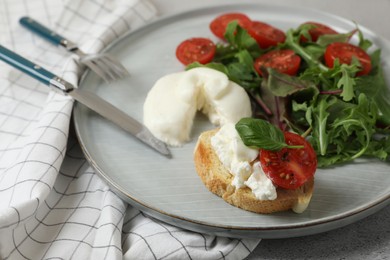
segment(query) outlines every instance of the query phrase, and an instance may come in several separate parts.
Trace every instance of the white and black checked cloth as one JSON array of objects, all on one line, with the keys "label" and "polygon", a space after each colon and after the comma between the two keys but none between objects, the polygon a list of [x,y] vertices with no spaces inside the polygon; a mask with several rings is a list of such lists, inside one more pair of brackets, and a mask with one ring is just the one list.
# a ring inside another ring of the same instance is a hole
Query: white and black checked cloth
[{"label": "white and black checked cloth", "polygon": [[[260,243],[257,239],[232,239],[191,232],[151,219],[119,199],[95,173],[86,161],[76,140],[69,129],[73,102],[70,98],[52,92],[46,87],[0,61],[0,259],[7,259],[243,259]],[[142,0],[1,0],[0,5],[0,44],[41,65],[76,85],[81,70],[76,61],[61,49],[51,45],[20,26],[18,22],[20,17],[28,15],[81,45],[82,49],[88,53],[95,53],[128,30],[133,30],[153,19],[157,14],[155,7],[148,1]]]}]

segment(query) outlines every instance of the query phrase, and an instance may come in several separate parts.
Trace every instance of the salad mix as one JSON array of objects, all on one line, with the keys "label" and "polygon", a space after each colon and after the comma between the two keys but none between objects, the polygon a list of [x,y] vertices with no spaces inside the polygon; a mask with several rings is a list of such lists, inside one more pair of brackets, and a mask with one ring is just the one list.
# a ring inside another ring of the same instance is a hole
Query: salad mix
[{"label": "salad mix", "polygon": [[[183,41],[176,50],[176,57],[189,69],[202,66],[221,71],[245,89],[253,101],[254,120],[240,120],[237,129],[245,143],[262,148],[264,143],[275,147],[275,138],[269,132],[281,131],[276,135],[283,137],[283,132],[289,130],[302,136],[309,141],[317,156],[318,166],[323,167],[353,160],[361,156],[367,156],[387,160],[390,153],[390,91],[386,84],[381,66],[381,49],[373,49],[373,43],[364,37],[359,28],[346,33],[339,33],[327,25],[309,21],[285,32],[262,21],[253,21],[243,13],[226,13],[214,19],[210,24],[210,29],[221,41],[215,42],[207,38],[196,37]],[[266,130],[254,137],[253,129],[259,128],[260,121],[270,122]],[[352,43],[354,38],[358,39],[356,44]]]}]

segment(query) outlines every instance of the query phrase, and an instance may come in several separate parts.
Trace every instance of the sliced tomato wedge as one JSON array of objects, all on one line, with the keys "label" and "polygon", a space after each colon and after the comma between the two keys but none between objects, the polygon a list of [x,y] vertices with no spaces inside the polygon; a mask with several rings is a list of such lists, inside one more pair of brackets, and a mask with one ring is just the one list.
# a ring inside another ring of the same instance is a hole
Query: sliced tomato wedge
[{"label": "sliced tomato wedge", "polygon": [[242,28],[247,29],[251,24],[252,23],[249,17],[244,14],[240,13],[226,13],[217,17],[210,23],[209,27],[213,34],[222,39],[224,39],[224,35],[226,30],[227,25],[231,22],[235,20],[237,20],[238,23]]},{"label": "sliced tomato wedge", "polygon": [[317,166],[317,159],[316,154],[309,142],[299,135],[289,132],[284,132],[285,140],[288,145],[300,145],[304,148],[284,148],[279,151],[260,150],[259,159],[264,172],[273,183],[280,187],[287,189],[294,189],[298,188],[314,176]]},{"label": "sliced tomato wedge", "polygon": [[[313,25],[313,28],[309,30],[309,33],[311,37],[311,41],[314,42],[316,42],[319,37],[323,35],[332,34],[337,34],[339,33],[328,26],[317,22],[308,21],[310,22],[303,23],[306,24]],[[301,41],[305,42],[309,40],[302,36]]]},{"label": "sliced tomato wedge", "polygon": [[176,50],[176,56],[179,61],[185,65],[187,65],[194,62],[198,62],[202,64],[210,63],[214,57],[216,51],[216,47],[214,43],[210,39],[204,38],[192,38],[186,40],[179,44]]},{"label": "sliced tomato wedge", "polygon": [[287,74],[292,76],[297,74],[301,61],[300,57],[293,52],[295,51],[288,49],[283,50],[276,50],[270,51],[262,55],[255,60],[254,65],[255,70],[257,71],[259,75],[263,75],[261,69],[263,67],[268,68],[266,67],[272,68],[282,73]]},{"label": "sliced tomato wedge", "polygon": [[334,62],[337,58],[341,64],[351,64],[353,57],[356,57],[360,63],[361,67],[360,71],[355,74],[358,76],[367,75],[371,70],[371,60],[369,55],[361,48],[357,46],[347,43],[340,42],[336,42],[328,45],[325,52],[324,57],[326,65],[331,68],[334,66]]},{"label": "sliced tomato wedge", "polygon": [[248,33],[255,39],[260,47],[264,49],[268,48],[272,46],[276,46],[278,43],[282,43],[285,41],[286,37],[285,33],[281,30],[266,23],[258,21],[253,21],[248,29]]}]

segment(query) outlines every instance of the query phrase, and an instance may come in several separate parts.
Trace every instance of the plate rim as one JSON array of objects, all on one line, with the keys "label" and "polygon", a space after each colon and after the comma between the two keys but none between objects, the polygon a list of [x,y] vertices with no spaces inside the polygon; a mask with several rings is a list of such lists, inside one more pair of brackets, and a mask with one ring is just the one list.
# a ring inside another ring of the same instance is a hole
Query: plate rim
[{"label": "plate rim", "polygon": [[[110,188],[112,188],[119,197],[147,215],[151,217],[178,227],[188,230],[222,236],[241,238],[257,238],[268,239],[298,237],[326,232],[350,224],[348,219],[352,218],[354,222],[359,220],[372,214],[389,205],[390,205],[390,193],[385,196],[380,200],[345,212],[343,214],[333,215],[322,220],[309,223],[296,224],[288,226],[284,225],[279,226],[261,227],[245,227],[221,225],[215,225],[187,218],[173,214],[167,213],[152,206],[148,205],[129,195],[107,175],[102,171],[96,162],[92,158],[86,150],[85,146],[80,145],[85,155],[87,160],[98,175],[104,179]],[[320,227],[324,230],[319,231],[315,231],[312,227]],[[347,223],[336,222],[341,220],[347,221]],[[293,235],[285,233],[287,231],[292,232]],[[335,222],[337,225],[328,226]]]},{"label": "plate rim", "polygon": [[[347,223],[326,228],[318,232],[315,232],[309,228],[316,227],[325,226],[338,221],[352,218],[356,221],[369,215],[374,213],[384,207],[390,205],[390,193],[384,195],[374,201],[341,213],[312,221],[309,223],[301,223],[289,225],[283,225],[263,227],[246,227],[240,226],[218,225],[188,218],[174,214],[165,212],[153,206],[149,205],[130,195],[118,184],[114,181],[99,167],[99,163],[94,160],[88,151],[87,146],[83,141],[77,121],[79,116],[77,112],[80,103],[76,102],[72,113],[74,119],[73,121],[77,138],[81,148],[87,160],[98,175],[100,175],[115,192],[118,196],[128,203],[150,216],[179,227],[197,232],[202,232],[226,236],[242,237],[273,238],[293,237],[324,232],[349,224]],[[306,10],[312,14],[317,13],[344,23],[354,25],[355,23],[338,15],[307,7],[299,7],[288,5],[280,6],[276,4],[245,2],[240,3],[230,3],[223,5],[220,3],[207,7],[202,7],[182,12],[178,12],[165,16],[159,17],[147,24],[135,30],[127,32],[108,45],[102,52],[106,52],[122,41],[134,34],[155,26],[162,22],[169,23],[172,19],[176,19],[204,11],[212,12],[211,11],[221,7],[229,9],[234,7],[239,8],[252,6],[273,8],[278,7],[291,10]],[[367,28],[358,24],[360,29],[370,33],[370,35],[385,41],[386,39],[380,37]],[[80,87],[90,72],[88,69],[83,74],[78,83]],[[283,236],[282,232],[293,230],[293,235]],[[179,220],[179,223],[174,220]]]}]

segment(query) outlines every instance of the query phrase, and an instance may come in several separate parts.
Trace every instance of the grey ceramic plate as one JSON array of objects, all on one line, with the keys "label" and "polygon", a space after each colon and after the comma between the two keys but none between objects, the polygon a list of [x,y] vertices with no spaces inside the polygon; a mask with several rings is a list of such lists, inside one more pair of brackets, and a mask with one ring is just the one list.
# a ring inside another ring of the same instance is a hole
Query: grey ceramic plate
[{"label": "grey ceramic plate", "polygon": [[[266,215],[256,214],[239,209],[226,203],[220,198],[212,194],[205,188],[195,172],[193,161],[193,149],[198,136],[201,131],[213,128],[204,117],[198,116],[192,135],[193,141],[180,148],[172,148],[173,159],[167,159],[148,148],[128,134],[81,105],[75,104],[74,119],[79,140],[89,162],[118,195],[131,204],[153,217],[177,226],[196,231],[226,236],[245,237],[276,238],[299,236],[317,233],[340,227],[367,216],[389,204],[390,192],[390,168],[388,164],[374,160],[360,160],[350,164],[329,169],[317,171],[315,190],[311,203],[306,212],[299,214],[288,212]],[[145,96],[156,80],[165,74],[183,70],[183,66],[175,59],[175,48],[183,39],[199,36],[214,38],[208,28],[209,22],[219,14],[231,11],[244,12],[253,19],[265,21],[285,30],[310,20],[322,22],[331,26],[342,33],[355,28],[354,23],[335,16],[312,10],[297,9],[292,7],[279,7],[268,5],[241,4],[192,11],[159,20],[137,31],[125,36],[106,50],[119,59],[130,70],[131,76],[125,80],[108,85],[91,73],[87,73],[80,84],[80,88],[95,92],[142,122],[142,109]],[[390,47],[381,39],[365,28],[361,28],[366,36],[383,49],[384,60],[390,60]],[[390,73],[388,64],[384,64],[386,70]]]}]

